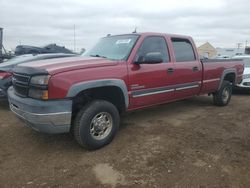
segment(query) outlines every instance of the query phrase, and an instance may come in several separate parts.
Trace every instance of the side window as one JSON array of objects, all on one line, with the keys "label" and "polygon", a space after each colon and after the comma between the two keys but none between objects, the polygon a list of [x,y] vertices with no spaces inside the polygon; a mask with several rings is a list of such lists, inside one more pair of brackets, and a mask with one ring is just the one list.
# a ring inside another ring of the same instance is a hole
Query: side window
[{"label": "side window", "polygon": [[192,45],[189,40],[185,39],[173,38],[172,41],[173,46],[174,50],[175,57],[177,62],[181,62],[192,61],[196,60],[195,55]]},{"label": "side window", "polygon": [[163,60],[163,62],[169,62],[169,57],[167,45],[165,39],[162,37],[156,36],[153,36],[145,38],[142,44],[137,52],[136,58],[138,59],[141,58],[146,57],[144,56],[148,53],[161,53]]}]

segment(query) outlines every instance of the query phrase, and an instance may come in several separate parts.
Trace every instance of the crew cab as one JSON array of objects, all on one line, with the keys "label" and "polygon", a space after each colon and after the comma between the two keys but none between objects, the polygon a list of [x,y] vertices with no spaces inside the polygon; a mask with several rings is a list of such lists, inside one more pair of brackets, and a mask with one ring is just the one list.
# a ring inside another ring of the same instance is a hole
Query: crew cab
[{"label": "crew cab", "polygon": [[75,57],[60,59],[45,60],[34,63],[21,64],[14,69],[13,80],[13,87],[9,88],[8,92],[10,108],[15,114],[25,121],[27,125],[38,131],[48,133],[61,133],[72,132],[77,142],[88,149],[96,149],[104,146],[111,142],[119,128],[120,114],[124,112],[144,108],[151,106],[189,98],[197,95],[212,94],[215,105],[224,106],[228,104],[230,100],[233,86],[241,82],[244,68],[242,60],[200,60],[194,42],[191,37],[178,35],[155,33],[134,33],[130,34],[108,36],[103,38],[90,50],[81,57]]}]

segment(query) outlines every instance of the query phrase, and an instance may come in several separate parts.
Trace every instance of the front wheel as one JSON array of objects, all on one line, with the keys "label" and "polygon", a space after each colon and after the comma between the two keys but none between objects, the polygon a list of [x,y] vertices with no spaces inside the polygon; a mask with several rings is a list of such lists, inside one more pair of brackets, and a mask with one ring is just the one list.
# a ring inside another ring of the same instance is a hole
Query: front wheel
[{"label": "front wheel", "polygon": [[232,84],[228,81],[224,80],[219,91],[218,91],[213,94],[214,104],[218,106],[226,106],[230,101],[232,93]]},{"label": "front wheel", "polygon": [[94,100],[82,108],[78,113],[75,118],[73,126],[73,130],[74,136],[77,142],[82,146],[87,148],[91,150],[100,148],[110,143],[113,139],[119,127],[119,123],[120,119],[119,113],[116,107],[111,103],[107,101],[101,100]]}]

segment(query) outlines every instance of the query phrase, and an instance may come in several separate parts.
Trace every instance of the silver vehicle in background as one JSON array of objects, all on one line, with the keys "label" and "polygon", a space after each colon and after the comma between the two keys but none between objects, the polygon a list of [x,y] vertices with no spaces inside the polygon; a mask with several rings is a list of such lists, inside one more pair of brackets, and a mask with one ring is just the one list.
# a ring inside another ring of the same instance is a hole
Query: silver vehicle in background
[{"label": "silver vehicle in background", "polygon": [[13,69],[16,65],[28,62],[33,62],[35,63],[40,61],[38,60],[46,60],[58,58],[63,58],[79,56],[75,54],[55,53],[49,53],[47,54],[28,54],[17,56],[11,59],[0,64],[0,98],[6,98],[7,96],[7,92],[8,88],[12,85],[12,79]]},{"label": "silver vehicle in background", "polygon": [[250,55],[238,55],[240,56],[235,56],[231,58],[234,59],[243,59],[244,63],[244,66],[243,79],[241,83],[237,85],[237,87],[242,88],[250,88]]}]

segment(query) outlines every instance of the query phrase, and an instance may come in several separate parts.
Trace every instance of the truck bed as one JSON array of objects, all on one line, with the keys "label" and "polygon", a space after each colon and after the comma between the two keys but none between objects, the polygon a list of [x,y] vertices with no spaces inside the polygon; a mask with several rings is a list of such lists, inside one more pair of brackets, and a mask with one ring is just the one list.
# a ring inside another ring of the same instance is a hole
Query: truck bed
[{"label": "truck bed", "polygon": [[243,61],[238,59],[234,60],[230,59],[203,59],[205,60],[201,60],[203,68],[203,76],[202,83],[201,94],[214,92],[214,88],[219,88],[221,81],[229,70],[232,71],[232,69],[235,73],[236,78],[236,82],[234,84],[240,83],[242,79],[242,75],[244,70],[243,66]]},{"label": "truck bed", "polygon": [[203,63],[216,62],[220,63],[218,62],[228,62],[235,61],[233,62],[242,61],[241,59],[202,59],[201,62]]}]

